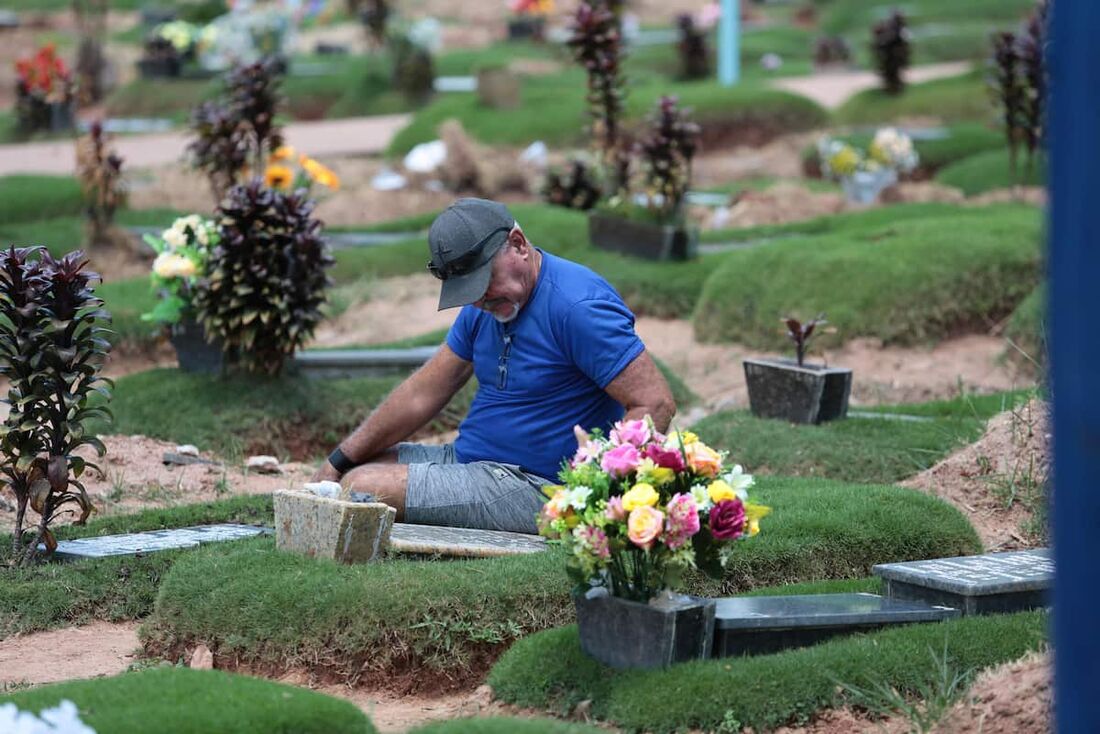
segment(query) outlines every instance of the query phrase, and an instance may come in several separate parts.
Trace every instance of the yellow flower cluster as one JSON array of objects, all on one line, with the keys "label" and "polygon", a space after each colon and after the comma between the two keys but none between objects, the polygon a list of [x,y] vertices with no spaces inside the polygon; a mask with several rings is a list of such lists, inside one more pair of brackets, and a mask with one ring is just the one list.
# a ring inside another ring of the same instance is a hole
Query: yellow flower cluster
[{"label": "yellow flower cluster", "polygon": [[[295,152],[292,146],[281,146],[271,153],[269,164],[264,173],[265,183],[268,187],[286,191],[294,187],[300,175],[292,168]],[[339,190],[341,183],[339,177],[330,169],[317,161],[301,153],[296,159],[305,179],[300,185],[315,183],[334,191]]]}]

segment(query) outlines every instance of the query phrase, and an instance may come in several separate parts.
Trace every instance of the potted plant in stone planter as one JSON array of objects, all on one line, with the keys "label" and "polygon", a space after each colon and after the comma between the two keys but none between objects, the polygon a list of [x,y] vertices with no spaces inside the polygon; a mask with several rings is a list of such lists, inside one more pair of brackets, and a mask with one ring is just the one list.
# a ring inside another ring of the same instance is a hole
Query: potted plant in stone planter
[{"label": "potted plant in stone planter", "polygon": [[138,60],[138,68],[142,78],[175,78],[180,76],[182,65],[182,57],[176,47],[170,39],[158,33],[154,33],[147,38],[144,44],[144,56]]},{"label": "potted plant in stone planter", "polygon": [[150,276],[152,286],[158,295],[157,303],[152,310],[142,315],[142,320],[157,324],[165,328],[176,351],[180,369],[187,372],[216,373],[223,369],[222,349],[220,345],[208,343],[202,328],[196,320],[192,299],[199,279],[205,270],[211,249],[218,243],[220,236],[216,223],[196,215],[177,218],[159,237],[147,233],[143,240],[157,253]]},{"label": "potted plant in stone planter", "polygon": [[747,491],[754,479],[688,432],[658,433],[649,417],[617,423],[606,438],[597,429],[588,434],[577,428],[579,449],[559,475],[562,485],[547,488],[548,499],[539,515],[540,533],[563,544],[568,551],[567,572],[577,584],[573,592],[582,648],[602,663],[617,668],[655,668],[710,655],[716,601],[672,593],[683,571],[692,566],[718,578],[740,540],[756,535],[769,508],[749,502]]},{"label": "potted plant in stone planter", "polygon": [[848,201],[857,204],[870,204],[875,202],[884,189],[897,183],[899,174],[907,174],[915,169],[920,160],[909,137],[893,128],[883,128],[878,130],[866,151],[861,151],[851,144],[825,136],[818,141],[818,153],[823,174],[839,181]]},{"label": "potted plant in stone planter", "polygon": [[800,424],[815,424],[844,417],[847,413],[852,377],[851,369],[806,363],[805,358],[808,342],[826,322],[822,315],[806,323],[790,317],[784,320],[788,336],[795,343],[796,359],[743,359],[751,411],[755,417],[780,419]]},{"label": "potted plant in stone planter", "polygon": [[70,130],[74,127],[74,92],[71,72],[56,51],[52,43],[39,48],[33,56],[16,61],[16,115],[18,127],[22,133],[28,134],[40,131],[59,132]]},{"label": "potted plant in stone planter", "polygon": [[697,147],[699,128],[677,104],[676,97],[661,97],[650,119],[650,132],[635,148],[643,164],[645,190],[632,197],[620,195],[614,196],[589,216],[590,240],[594,246],[646,258],[681,260],[695,257],[698,241],[698,229],[689,225],[684,217],[684,200],[691,181],[691,163]]}]

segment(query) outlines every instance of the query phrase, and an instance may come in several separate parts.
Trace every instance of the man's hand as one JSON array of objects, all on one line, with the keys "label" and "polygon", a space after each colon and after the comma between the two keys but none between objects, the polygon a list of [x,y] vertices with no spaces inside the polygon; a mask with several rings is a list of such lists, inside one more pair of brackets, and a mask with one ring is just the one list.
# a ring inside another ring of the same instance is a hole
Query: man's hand
[{"label": "man's hand", "polygon": [[339,482],[342,476],[326,459],[318,470],[314,474],[310,481],[315,482],[327,480]]}]

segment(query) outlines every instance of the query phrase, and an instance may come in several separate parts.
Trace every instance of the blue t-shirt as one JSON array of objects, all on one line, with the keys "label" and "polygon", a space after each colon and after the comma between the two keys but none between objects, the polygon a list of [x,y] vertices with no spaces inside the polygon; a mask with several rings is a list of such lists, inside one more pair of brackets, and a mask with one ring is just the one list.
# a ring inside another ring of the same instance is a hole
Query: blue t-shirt
[{"label": "blue t-shirt", "polygon": [[609,429],[625,412],[603,389],[645,349],[634,329],[634,316],[611,285],[590,269],[539,250],[543,258],[538,278],[528,302],[513,321],[503,325],[490,314],[471,306],[464,306],[445,339],[453,353],[472,363],[479,387],[467,417],[461,424],[455,446],[456,459],[463,463],[486,460],[519,465],[526,471],[554,480],[564,459],[572,456],[577,448],[572,426]]}]

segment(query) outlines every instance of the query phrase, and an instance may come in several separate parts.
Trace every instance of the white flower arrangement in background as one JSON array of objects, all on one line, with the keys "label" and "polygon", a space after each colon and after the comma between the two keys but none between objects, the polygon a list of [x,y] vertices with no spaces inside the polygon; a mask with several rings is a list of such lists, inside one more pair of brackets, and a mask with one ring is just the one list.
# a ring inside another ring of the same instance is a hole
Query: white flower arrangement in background
[{"label": "white flower arrangement in background", "polygon": [[96,734],[95,730],[85,724],[81,721],[77,707],[72,701],[62,700],[56,707],[45,709],[38,715],[21,710],[13,703],[0,704],[0,732],[7,734]]}]

